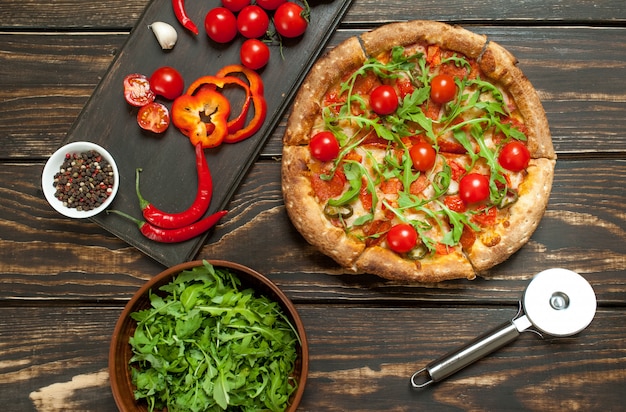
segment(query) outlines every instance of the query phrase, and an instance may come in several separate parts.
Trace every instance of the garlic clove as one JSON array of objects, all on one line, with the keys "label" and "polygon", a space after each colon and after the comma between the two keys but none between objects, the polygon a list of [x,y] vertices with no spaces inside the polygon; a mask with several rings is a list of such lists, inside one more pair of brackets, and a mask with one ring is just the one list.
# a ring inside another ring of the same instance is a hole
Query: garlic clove
[{"label": "garlic clove", "polygon": [[175,28],[169,24],[164,22],[157,21],[148,26],[153,32],[162,49],[164,50],[168,50],[173,48],[177,41],[177,33]]}]

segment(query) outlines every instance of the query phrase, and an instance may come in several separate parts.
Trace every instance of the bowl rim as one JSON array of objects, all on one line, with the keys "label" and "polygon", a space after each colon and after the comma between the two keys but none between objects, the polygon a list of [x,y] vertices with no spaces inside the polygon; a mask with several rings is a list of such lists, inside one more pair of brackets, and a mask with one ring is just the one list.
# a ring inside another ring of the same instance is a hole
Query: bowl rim
[{"label": "bowl rim", "polygon": [[308,343],[303,323],[295,306],[280,288],[272,281],[264,275],[244,265],[230,261],[215,259],[204,259],[180,263],[164,270],[146,282],[138,289],[125,306],[116,322],[109,346],[108,367],[110,385],[116,405],[121,412],[127,411],[121,402],[122,396],[120,386],[129,382],[119,382],[116,373],[116,355],[119,345],[117,345],[121,331],[126,320],[130,319],[130,315],[136,303],[156,285],[168,278],[173,277],[182,271],[203,265],[205,261],[216,267],[221,267],[248,274],[260,281],[263,285],[269,288],[278,298],[277,302],[288,312],[289,316],[293,318],[294,324],[300,339],[300,349],[299,358],[301,373],[298,382],[298,387],[286,412],[295,412],[303,396],[308,374],[309,362]]},{"label": "bowl rim", "polygon": [[[101,146],[95,143],[86,141],[76,141],[67,144],[61,147],[54,152],[47,161],[42,172],[41,184],[44,195],[46,199],[53,209],[67,217],[74,218],[88,218],[96,215],[104,210],[111,204],[115,197],[119,188],[120,183],[120,179],[118,167],[112,155],[105,149]],[[74,208],[68,208],[59,200],[55,196],[56,191],[53,186],[54,175],[59,171],[65,157],[66,153],[76,153],[89,150],[95,150],[102,155],[105,160],[113,167],[114,179],[112,192],[102,205],[97,208],[87,211],[80,211]]]}]

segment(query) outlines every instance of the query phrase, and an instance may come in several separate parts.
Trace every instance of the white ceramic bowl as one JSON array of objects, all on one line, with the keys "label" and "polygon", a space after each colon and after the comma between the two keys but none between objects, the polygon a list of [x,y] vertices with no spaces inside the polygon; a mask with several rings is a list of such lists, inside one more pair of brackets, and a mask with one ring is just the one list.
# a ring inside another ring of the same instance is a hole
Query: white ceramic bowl
[{"label": "white ceramic bowl", "polygon": [[[119,188],[119,172],[115,161],[109,152],[97,144],[83,141],[68,144],[58,149],[48,160],[43,170],[42,177],[42,189],[47,200],[54,209],[65,216],[72,218],[87,218],[95,215],[106,209],[112,202]],[[71,154],[84,152],[94,150],[101,154],[104,159],[112,166],[114,177],[112,192],[101,206],[91,210],[85,211],[65,206],[62,201],[55,197],[54,177],[59,171],[65,159],[66,154]]]}]

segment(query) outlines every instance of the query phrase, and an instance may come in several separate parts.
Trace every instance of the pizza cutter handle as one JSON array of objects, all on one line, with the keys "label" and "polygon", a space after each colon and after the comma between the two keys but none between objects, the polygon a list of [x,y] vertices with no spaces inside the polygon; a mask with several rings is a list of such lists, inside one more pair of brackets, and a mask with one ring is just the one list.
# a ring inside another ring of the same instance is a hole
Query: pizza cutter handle
[{"label": "pizza cutter handle", "polygon": [[513,341],[520,335],[520,331],[514,321],[510,321],[475,339],[461,348],[453,351],[430,363],[427,366],[413,374],[410,380],[413,388],[422,388],[434,382],[438,382]]}]

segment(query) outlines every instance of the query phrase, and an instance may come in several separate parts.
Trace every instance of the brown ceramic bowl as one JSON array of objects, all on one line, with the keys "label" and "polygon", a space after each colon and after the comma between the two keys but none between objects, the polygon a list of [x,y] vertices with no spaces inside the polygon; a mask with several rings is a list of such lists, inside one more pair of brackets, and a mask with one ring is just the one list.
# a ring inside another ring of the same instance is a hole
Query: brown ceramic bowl
[{"label": "brown ceramic bowl", "polygon": [[[133,411],[147,411],[147,404],[135,400],[129,370],[129,361],[132,355],[129,338],[133,334],[137,323],[130,317],[131,313],[151,307],[148,295],[149,290],[157,291],[162,286],[170,282],[179,272],[203,265],[203,261],[193,261],[174,266],[162,272],[142,286],[126,305],[115,327],[111,342],[109,354],[109,365],[110,383],[113,395],[120,412]],[[298,348],[298,357],[293,375],[298,382],[298,390],[292,395],[291,404],[287,411],[295,411],[300,403],[305,387],[308,371],[308,345],[303,324],[293,304],[281,290],[267,278],[259,273],[242,265],[226,261],[214,260],[207,260],[215,267],[227,268],[240,279],[242,288],[251,288],[259,294],[278,302],[298,332],[301,343]]]}]

